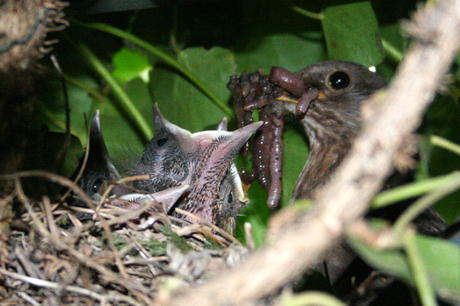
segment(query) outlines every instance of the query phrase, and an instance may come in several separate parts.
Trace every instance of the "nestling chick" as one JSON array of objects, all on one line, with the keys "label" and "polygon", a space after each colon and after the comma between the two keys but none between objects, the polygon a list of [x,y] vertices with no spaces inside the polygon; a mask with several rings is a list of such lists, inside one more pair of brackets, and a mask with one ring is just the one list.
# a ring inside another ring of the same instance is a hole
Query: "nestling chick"
[{"label": "nestling chick", "polygon": [[[161,113],[157,105],[154,106],[155,137],[147,144],[141,159],[132,172],[133,175],[146,174],[150,176],[150,180],[141,180],[134,182],[134,188],[150,193],[180,185],[186,184],[190,186],[183,197],[175,206],[197,215],[206,221],[214,224],[231,233],[234,231],[236,216],[247,200],[243,192],[241,181],[234,165],[233,160],[242,146],[261,125],[261,122],[257,122],[232,132],[225,131],[226,123],[221,123],[220,130],[191,133],[167,121]],[[195,221],[177,214],[173,211],[173,215],[195,222]]]}]

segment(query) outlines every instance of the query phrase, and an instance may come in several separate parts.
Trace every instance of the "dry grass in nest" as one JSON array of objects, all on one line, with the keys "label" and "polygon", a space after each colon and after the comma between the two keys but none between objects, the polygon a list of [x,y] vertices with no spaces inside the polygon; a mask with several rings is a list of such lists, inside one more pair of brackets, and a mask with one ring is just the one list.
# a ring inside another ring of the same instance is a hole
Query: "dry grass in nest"
[{"label": "dry grass in nest", "polygon": [[[20,204],[24,211],[12,220],[10,234],[2,236],[9,248],[1,250],[2,258],[0,273],[0,305],[149,305],[166,300],[175,291],[201,282],[220,271],[238,263],[248,252],[236,239],[212,225],[205,223],[190,224],[159,211],[152,211],[149,207],[157,203],[149,203],[136,210],[128,210],[91,201],[78,186],[68,179],[52,174],[35,171],[1,177],[15,182],[14,193],[0,200],[5,205]],[[66,202],[58,200],[54,203],[44,196],[41,201],[33,201],[24,194],[21,178],[32,176],[46,178],[70,189],[93,209],[68,206]],[[76,217],[75,212],[85,213],[89,220],[83,223]],[[186,212],[177,210],[181,213],[191,215]]]}]

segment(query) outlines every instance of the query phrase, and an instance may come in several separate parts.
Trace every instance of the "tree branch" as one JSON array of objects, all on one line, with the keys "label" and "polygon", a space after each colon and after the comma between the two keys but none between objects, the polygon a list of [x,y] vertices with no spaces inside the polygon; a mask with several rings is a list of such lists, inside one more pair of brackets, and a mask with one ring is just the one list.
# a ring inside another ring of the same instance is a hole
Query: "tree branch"
[{"label": "tree branch", "polygon": [[351,153],[323,191],[314,208],[297,222],[291,225],[280,233],[277,240],[252,256],[244,263],[197,288],[185,291],[167,304],[172,305],[246,305],[274,292],[286,283],[302,273],[306,267],[315,263],[326,250],[339,240],[348,225],[362,216],[372,198],[380,189],[384,180],[391,170],[393,157],[405,138],[417,127],[426,108],[432,100],[460,45],[460,1],[452,0],[445,0],[428,5],[413,18],[413,22],[406,25],[406,30],[415,37],[415,41],[400,66],[385,94],[377,97],[374,111],[367,115],[366,124]]}]

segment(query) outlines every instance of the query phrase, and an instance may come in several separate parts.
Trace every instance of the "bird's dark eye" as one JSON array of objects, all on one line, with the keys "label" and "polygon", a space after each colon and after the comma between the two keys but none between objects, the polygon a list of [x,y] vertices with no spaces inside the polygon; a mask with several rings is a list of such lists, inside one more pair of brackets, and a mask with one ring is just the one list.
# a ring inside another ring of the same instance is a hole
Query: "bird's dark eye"
[{"label": "bird's dark eye", "polygon": [[98,193],[100,189],[103,184],[103,180],[100,178],[95,181],[94,182],[92,188],[92,192],[94,193]]},{"label": "bird's dark eye", "polygon": [[327,82],[328,86],[332,89],[336,91],[344,90],[344,89],[348,88],[351,82],[351,78],[350,78],[349,74],[343,71],[334,71],[328,75]]},{"label": "bird's dark eye", "polygon": [[228,203],[232,203],[233,201],[233,192],[230,192],[228,195],[227,201]]},{"label": "bird's dark eye", "polygon": [[169,139],[170,138],[164,137],[157,140],[157,146],[160,147],[161,147],[166,144]]}]

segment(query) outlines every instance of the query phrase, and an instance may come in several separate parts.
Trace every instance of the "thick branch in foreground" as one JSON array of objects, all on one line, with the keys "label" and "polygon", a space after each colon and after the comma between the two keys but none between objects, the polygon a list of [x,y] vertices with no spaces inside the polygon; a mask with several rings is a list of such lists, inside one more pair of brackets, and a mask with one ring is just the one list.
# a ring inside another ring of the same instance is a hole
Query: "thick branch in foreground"
[{"label": "thick branch in foreground", "polygon": [[382,98],[374,119],[370,120],[357,140],[351,153],[325,188],[314,209],[295,224],[283,231],[275,242],[256,253],[242,265],[197,288],[185,292],[168,303],[170,305],[246,305],[275,291],[288,281],[299,275],[304,269],[318,260],[323,252],[333,245],[342,235],[347,225],[361,217],[367,208],[370,200],[382,186],[382,182],[391,170],[392,159],[405,137],[417,127],[426,108],[433,98],[437,88],[448,69],[460,45],[460,1],[446,0],[425,7],[423,11],[416,15],[412,24],[408,28],[416,40],[400,66],[391,84]]}]

